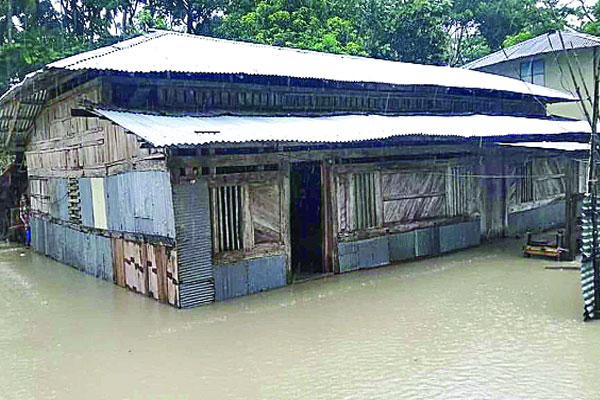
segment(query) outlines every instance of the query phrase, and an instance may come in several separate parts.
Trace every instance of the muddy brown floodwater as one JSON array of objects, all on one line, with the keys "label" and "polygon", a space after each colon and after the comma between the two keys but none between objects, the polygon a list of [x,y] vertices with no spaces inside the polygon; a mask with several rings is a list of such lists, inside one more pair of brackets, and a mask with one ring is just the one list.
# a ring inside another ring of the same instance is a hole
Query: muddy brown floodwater
[{"label": "muddy brown floodwater", "polygon": [[442,257],[312,281],[261,294],[191,310],[176,310],[86,275],[27,250],[0,247],[0,399],[437,399],[599,399],[600,391],[600,322],[583,323],[578,271],[544,269],[558,264],[552,260],[520,258],[519,243],[511,239]]}]

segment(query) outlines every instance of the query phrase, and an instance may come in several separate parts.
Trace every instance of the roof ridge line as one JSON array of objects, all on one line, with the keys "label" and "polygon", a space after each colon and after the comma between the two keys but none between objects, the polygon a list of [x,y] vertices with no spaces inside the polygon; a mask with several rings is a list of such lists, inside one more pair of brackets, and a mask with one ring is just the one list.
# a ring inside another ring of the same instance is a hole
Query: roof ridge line
[{"label": "roof ridge line", "polygon": [[467,68],[471,64],[477,64],[500,53],[505,53],[506,59],[501,62],[510,60],[510,55],[506,54],[506,50],[510,49],[514,49],[515,51],[519,48],[524,46],[529,42],[540,40],[544,36],[548,36],[552,34],[552,32],[547,32],[545,33],[518,43],[514,45],[507,47],[503,47],[498,50],[478,59],[472,61],[464,65],[463,68]]},{"label": "roof ridge line", "polygon": [[577,36],[581,38],[594,41],[600,43],[600,37],[583,32],[575,31],[561,31],[561,33],[566,33],[568,34]]},{"label": "roof ridge line", "polygon": [[158,33],[162,33],[165,35],[175,35],[202,40],[208,40],[216,42],[224,42],[236,45],[241,45],[239,44],[262,48],[275,48],[282,51],[286,51],[324,55],[334,57],[342,57],[352,59],[382,61],[397,64],[410,64],[412,65],[445,67],[447,65],[422,64],[411,62],[392,60],[367,56],[354,55],[341,53],[333,53],[325,51],[321,51],[294,47],[283,46],[271,44],[260,43],[242,40],[222,38],[184,32],[170,30],[152,29],[151,31]]},{"label": "roof ridge line", "polygon": [[[119,51],[129,49],[136,46],[158,38],[166,35],[168,33],[162,32],[155,32],[132,37],[123,41],[117,42],[111,45],[95,49],[100,50],[106,48],[104,52],[86,57],[71,63],[58,69],[64,69],[95,58],[99,58],[107,55],[115,53]],[[134,43],[121,47],[116,47],[115,45],[129,41],[135,39],[139,39]],[[90,52],[94,52],[95,50],[91,50]]]}]

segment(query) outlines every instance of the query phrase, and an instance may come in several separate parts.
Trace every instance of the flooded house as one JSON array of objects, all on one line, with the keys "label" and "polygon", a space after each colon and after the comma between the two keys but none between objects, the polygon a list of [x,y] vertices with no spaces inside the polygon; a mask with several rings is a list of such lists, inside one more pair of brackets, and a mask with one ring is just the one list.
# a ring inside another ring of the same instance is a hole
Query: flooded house
[{"label": "flooded house", "polygon": [[375,267],[404,260],[433,256],[480,244],[481,240],[564,224],[566,195],[584,190],[582,162],[589,130],[585,122],[547,117],[546,105],[575,100],[571,95],[514,79],[461,69],[419,65],[266,46],[162,31],[154,32],[55,62],[28,76],[0,98],[2,139],[25,154],[31,202],[32,247],[37,251],[87,273],[177,307],[186,308],[279,287],[309,277]]}]

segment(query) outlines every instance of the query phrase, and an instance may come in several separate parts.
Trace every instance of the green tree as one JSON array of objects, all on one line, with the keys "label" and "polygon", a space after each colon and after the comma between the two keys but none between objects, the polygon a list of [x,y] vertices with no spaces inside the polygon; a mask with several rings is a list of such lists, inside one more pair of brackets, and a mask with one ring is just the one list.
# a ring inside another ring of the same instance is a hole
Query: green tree
[{"label": "green tree", "polygon": [[446,28],[452,3],[448,0],[377,0],[368,4],[367,11],[374,14],[367,17],[365,22],[369,25],[363,27],[362,31],[366,33],[368,40],[368,51],[370,55],[375,57],[409,62],[428,63],[443,63],[449,38]]},{"label": "green tree", "polygon": [[222,13],[225,5],[225,0],[160,0],[155,2],[154,7],[163,11],[165,15],[170,16],[172,27],[183,27],[187,33],[210,35],[212,32],[214,24]]},{"label": "green tree", "polygon": [[567,24],[567,17],[577,15],[576,10],[571,7],[559,5],[559,0],[454,0],[451,16],[450,30],[452,34],[452,50],[449,58],[453,64],[467,62],[476,57],[487,48],[491,51],[495,51],[504,46],[511,45],[551,30],[563,29]]},{"label": "green tree", "polygon": [[242,3],[230,8],[230,12],[225,16],[216,30],[217,35],[227,38],[281,46],[292,47],[337,53],[354,54],[365,54],[361,39],[351,21],[331,13],[327,4],[324,0],[260,0],[253,6],[247,3]]}]

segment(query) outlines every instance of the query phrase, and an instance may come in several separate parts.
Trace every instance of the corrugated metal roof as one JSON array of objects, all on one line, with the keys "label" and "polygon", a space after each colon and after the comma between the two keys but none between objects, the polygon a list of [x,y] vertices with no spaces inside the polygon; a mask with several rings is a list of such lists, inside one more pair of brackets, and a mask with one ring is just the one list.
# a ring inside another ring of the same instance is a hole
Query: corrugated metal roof
[{"label": "corrugated metal roof", "polygon": [[589,143],[573,142],[518,142],[514,143],[498,143],[501,145],[508,146],[521,147],[543,149],[555,150],[568,151],[589,151],[590,147]]},{"label": "corrugated metal roof", "polygon": [[241,116],[198,117],[188,116],[166,116],[97,109],[96,112],[137,135],[156,147],[184,145],[200,145],[219,142],[233,143],[260,141],[334,143],[384,139],[402,135],[418,135],[467,137],[489,137],[513,135],[552,134],[590,132],[589,125],[582,121],[551,120],[509,116],[467,115],[463,116],[404,116],[354,115],[319,117],[275,117]]},{"label": "corrugated metal roof", "polygon": [[[473,70],[507,61],[551,52],[564,49],[558,32],[554,31],[536,37],[501,50],[466,64],[463,68]],[[566,49],[577,49],[595,47],[600,46],[600,38],[582,33],[561,31],[562,38]]]},{"label": "corrugated metal roof", "polygon": [[572,95],[540,86],[533,85],[514,79],[456,68],[396,62],[353,56],[341,55],[233,41],[166,31],[156,31],[151,33],[92,51],[86,52],[49,64],[47,69],[86,70],[107,70],[134,73],[159,73],[163,72],[184,73],[233,74],[319,79],[347,82],[362,82],[404,85],[425,85],[505,91],[538,96],[558,100],[576,100]]}]

